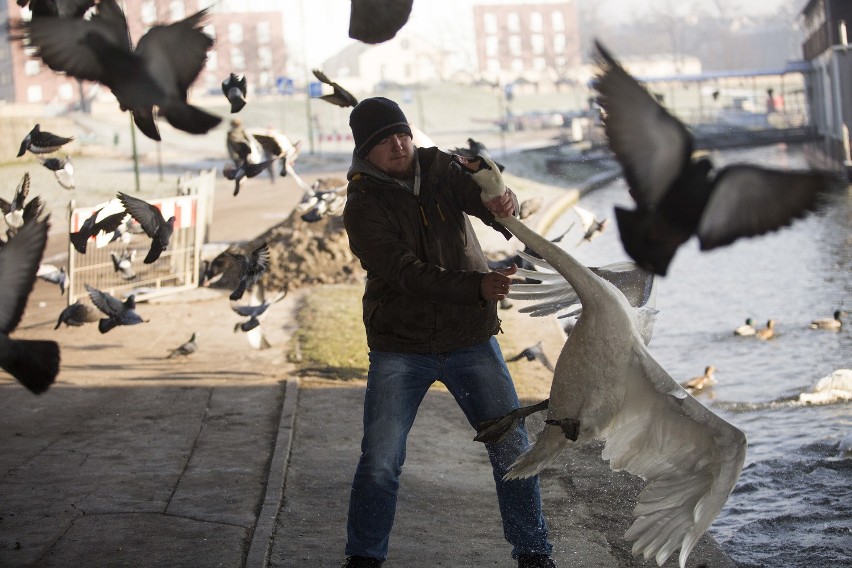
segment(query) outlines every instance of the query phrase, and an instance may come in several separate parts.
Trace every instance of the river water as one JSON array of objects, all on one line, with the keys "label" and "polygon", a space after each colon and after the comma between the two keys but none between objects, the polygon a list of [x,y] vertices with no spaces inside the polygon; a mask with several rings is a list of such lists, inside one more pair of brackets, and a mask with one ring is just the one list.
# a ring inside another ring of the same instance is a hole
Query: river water
[{"label": "river water", "polygon": [[[706,365],[715,365],[718,384],[709,393],[699,394],[696,398],[745,432],[749,444],[743,472],[731,497],[709,531],[740,567],[775,567],[852,566],[852,459],[839,457],[838,441],[852,434],[852,401],[812,406],[798,402],[798,395],[813,390],[818,380],[838,369],[852,369],[852,323],[837,332],[808,329],[810,320],[831,316],[837,308],[852,312],[852,198],[847,190],[822,214],[809,216],[778,232],[737,242],[712,251],[700,252],[695,238],[681,247],[670,265],[668,275],[658,280],[657,306],[659,312],[649,350],[678,382],[703,374]],[[579,224],[560,242],[583,263],[596,266],[629,259],[621,245],[613,214],[613,205],[633,206],[622,178],[582,196],[579,205],[611,220],[608,229],[596,239],[574,248],[580,236]],[[783,145],[762,148],[716,152],[711,157],[717,165],[737,160],[787,168],[806,168],[803,155]],[[776,338],[767,341],[735,336],[732,331],[750,316],[761,328],[769,318],[776,320]],[[569,210],[547,233],[551,238],[565,231],[578,217]]]}]

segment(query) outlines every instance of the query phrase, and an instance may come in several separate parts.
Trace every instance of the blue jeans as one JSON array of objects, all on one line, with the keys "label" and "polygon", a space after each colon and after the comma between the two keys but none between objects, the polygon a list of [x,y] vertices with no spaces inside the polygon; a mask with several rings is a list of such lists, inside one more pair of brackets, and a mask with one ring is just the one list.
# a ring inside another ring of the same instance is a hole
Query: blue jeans
[{"label": "blue jeans", "polygon": [[[406,453],[406,440],[419,406],[431,384],[437,379],[445,384],[472,425],[504,415],[519,406],[517,395],[497,341],[492,337],[489,341],[469,347],[439,354],[416,354],[371,352],[364,408],[362,451],[352,485],[348,520],[346,554],[383,559],[387,557],[389,537],[394,519],[400,476]],[[522,425],[498,444],[485,444],[492,465],[505,538],[513,547],[512,554],[550,554],[552,547],[547,538],[547,526],[542,513],[538,477],[503,482],[502,477],[515,459],[529,447],[527,433]]]}]

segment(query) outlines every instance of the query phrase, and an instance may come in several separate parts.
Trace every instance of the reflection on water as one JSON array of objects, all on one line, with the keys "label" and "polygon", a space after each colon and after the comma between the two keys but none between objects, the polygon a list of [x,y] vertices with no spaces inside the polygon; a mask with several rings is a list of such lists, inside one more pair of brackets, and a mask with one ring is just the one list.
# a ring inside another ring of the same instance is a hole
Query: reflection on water
[{"label": "reflection on water", "polygon": [[[815,406],[777,403],[813,389],[819,379],[841,368],[852,368],[852,323],[838,332],[808,329],[811,319],[830,317],[837,308],[852,313],[852,201],[848,191],[820,215],[813,215],[773,234],[742,240],[710,252],[700,252],[695,238],[680,248],[672,262],[667,276],[660,279],[657,300],[659,312],[650,351],[678,382],[701,374],[707,365],[715,365],[718,383],[709,394],[697,398],[744,431],[750,443],[741,480],[711,532],[740,566],[812,567],[815,559],[824,565],[841,565],[852,556],[852,460],[837,459],[836,443],[852,430],[852,402]],[[613,218],[613,205],[633,206],[623,181],[619,180],[582,197],[579,204],[614,223],[597,240],[572,249],[578,239],[565,238],[566,248],[585,264],[594,266],[630,259],[624,253]],[[716,165],[737,160],[789,168],[806,168],[802,155],[783,146],[727,151],[712,155]],[[732,331],[749,316],[762,328],[769,319],[776,320],[777,337],[769,341],[735,336]],[[551,228],[548,237],[560,234],[578,218],[570,211]]]}]

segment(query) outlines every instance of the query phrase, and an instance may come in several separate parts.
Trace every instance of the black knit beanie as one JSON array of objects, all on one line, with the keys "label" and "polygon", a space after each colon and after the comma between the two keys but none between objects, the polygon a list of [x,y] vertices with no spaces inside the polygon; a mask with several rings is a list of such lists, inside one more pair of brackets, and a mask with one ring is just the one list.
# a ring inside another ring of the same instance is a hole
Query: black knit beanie
[{"label": "black knit beanie", "polygon": [[359,157],[364,158],[374,146],[384,138],[393,134],[405,133],[411,136],[412,132],[405,116],[398,104],[384,97],[375,97],[365,99],[358,103],[351,112],[349,122],[353,135],[355,146],[355,152]]}]

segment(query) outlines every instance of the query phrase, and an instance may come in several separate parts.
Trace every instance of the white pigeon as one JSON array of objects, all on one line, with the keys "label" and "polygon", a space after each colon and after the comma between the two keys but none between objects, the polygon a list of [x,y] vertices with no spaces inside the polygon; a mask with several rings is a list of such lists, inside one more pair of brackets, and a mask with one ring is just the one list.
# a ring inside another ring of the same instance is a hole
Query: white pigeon
[{"label": "white pigeon", "polygon": [[602,233],[605,229],[607,225],[607,218],[599,220],[593,212],[576,205],[572,208],[578,216],[581,222],[584,231],[584,235],[578,243],[578,245],[585,241],[590,242]]},{"label": "white pigeon", "polygon": [[[496,219],[569,281],[584,309],[558,358],[551,389],[546,424],[532,447],[511,466],[506,479],[533,477],[555,460],[566,446],[595,439],[606,440],[602,455],[614,470],[625,470],[648,481],[632,513],[636,518],[624,537],[635,542],[631,550],[662,565],[679,546],[679,567],[684,568],[690,552],[724,506],[741,472],[747,446],[745,435],[690,396],[652,357],[641,337],[635,313],[623,293],[567,253],[513,217]],[[502,195],[506,187],[494,162],[486,159],[488,166],[473,174],[486,201]]]}]

